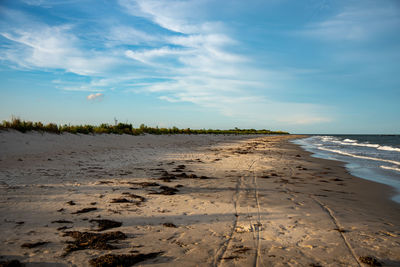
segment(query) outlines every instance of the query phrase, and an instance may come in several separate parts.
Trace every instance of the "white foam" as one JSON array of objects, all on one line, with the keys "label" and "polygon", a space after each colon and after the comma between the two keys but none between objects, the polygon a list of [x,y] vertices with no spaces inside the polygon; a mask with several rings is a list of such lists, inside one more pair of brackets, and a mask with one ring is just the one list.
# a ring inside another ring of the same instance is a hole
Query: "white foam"
[{"label": "white foam", "polygon": [[325,142],[327,141],[331,141],[337,139],[331,136],[323,136],[322,135],[321,140]]},{"label": "white foam", "polygon": [[352,143],[358,142],[356,140],[350,139],[345,139],[342,141]]},{"label": "white foam", "polygon": [[393,170],[399,172],[400,172],[400,168],[393,167],[387,166],[385,166],[381,165],[380,167],[384,169]]},{"label": "white foam", "polygon": [[329,149],[321,147],[317,148],[319,149],[336,153],[347,156],[364,159],[376,161],[385,162],[397,165],[400,165],[400,162],[392,160],[389,160],[377,158],[364,156],[351,154],[351,153],[344,152],[339,150]]},{"label": "white foam", "polygon": [[382,146],[378,147],[379,150],[394,151],[400,152],[400,148],[396,148],[389,146]]},{"label": "white foam", "polygon": [[344,139],[346,140],[342,141],[331,140],[331,142],[343,145],[355,146],[366,147],[375,148],[379,150],[392,151],[400,152],[400,148],[397,148],[389,146],[382,146],[378,144],[359,143],[355,142],[357,141],[351,142],[344,142],[349,139]]}]

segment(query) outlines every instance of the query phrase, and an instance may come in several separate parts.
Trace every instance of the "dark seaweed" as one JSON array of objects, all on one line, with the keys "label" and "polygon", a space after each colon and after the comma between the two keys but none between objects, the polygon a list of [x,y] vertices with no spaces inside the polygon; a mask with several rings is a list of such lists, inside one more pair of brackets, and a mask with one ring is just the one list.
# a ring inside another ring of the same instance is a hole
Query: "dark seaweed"
[{"label": "dark seaweed", "polygon": [[25,243],[20,246],[23,248],[30,248],[28,249],[39,247],[37,246],[41,246],[46,244],[49,242],[36,242],[34,243]]},{"label": "dark seaweed", "polygon": [[68,245],[65,249],[65,255],[71,252],[79,250],[89,249],[104,250],[115,249],[116,247],[107,243],[110,241],[121,240],[128,238],[125,234],[119,231],[114,232],[100,233],[83,232],[75,231],[68,231],[62,236],[69,236],[75,239],[74,241],[67,241]]},{"label": "dark seaweed", "polygon": [[92,207],[90,208],[84,208],[75,212],[71,213],[72,214],[76,214],[85,213],[97,210],[97,208]]},{"label": "dark seaweed", "polygon": [[122,224],[122,222],[115,221],[111,220],[103,219],[93,219],[89,221],[92,222],[94,222],[98,224],[98,229],[97,227],[96,231],[102,231],[113,228],[120,227]]},{"label": "dark seaweed", "polygon": [[89,264],[94,267],[118,267],[131,266],[135,264],[146,260],[155,258],[161,254],[163,253],[161,252],[152,252],[154,253],[140,254],[126,254],[120,255],[110,254],[98,257],[90,260]]}]

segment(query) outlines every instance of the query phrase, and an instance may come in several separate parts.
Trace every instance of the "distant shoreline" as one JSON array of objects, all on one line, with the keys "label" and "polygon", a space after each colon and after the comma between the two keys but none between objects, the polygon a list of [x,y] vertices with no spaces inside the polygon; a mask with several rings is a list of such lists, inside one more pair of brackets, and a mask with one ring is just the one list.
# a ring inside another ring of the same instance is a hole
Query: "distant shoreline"
[{"label": "distant shoreline", "polygon": [[114,125],[104,123],[97,126],[91,125],[66,125],[68,124],[61,125],[53,123],[44,124],[40,122],[25,121],[18,118],[12,118],[11,122],[4,120],[0,125],[0,130],[13,129],[25,133],[25,132],[34,131],[44,132],[60,134],[66,132],[74,134],[80,133],[81,134],[127,134],[131,135],[152,134],[160,135],[167,134],[224,134],[247,135],[251,134],[264,135],[278,134],[283,135],[289,134],[288,132],[280,131],[274,131],[263,129],[259,130],[253,129],[241,129],[237,128],[225,130],[217,129],[189,129],[191,128],[180,129],[176,127],[168,128],[151,127],[141,124],[138,128],[134,128],[132,124],[124,123],[117,123]]}]

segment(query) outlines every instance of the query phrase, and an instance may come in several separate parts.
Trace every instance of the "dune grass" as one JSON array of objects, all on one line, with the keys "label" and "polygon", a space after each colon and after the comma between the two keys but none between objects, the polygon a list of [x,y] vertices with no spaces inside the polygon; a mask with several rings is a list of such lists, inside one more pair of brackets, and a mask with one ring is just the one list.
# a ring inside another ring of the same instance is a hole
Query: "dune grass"
[{"label": "dune grass", "polygon": [[37,122],[25,121],[18,118],[13,118],[9,121],[4,120],[0,125],[0,130],[13,129],[24,133],[26,132],[33,131],[46,132],[58,134],[64,133],[81,134],[127,134],[131,135],[152,134],[158,135],[167,134],[243,134],[290,134],[287,132],[279,131],[248,129],[237,129],[239,128],[225,130],[213,129],[192,129],[188,128],[184,129],[180,129],[176,127],[169,128],[149,127],[143,124],[141,124],[138,128],[134,128],[132,124],[124,123],[119,123],[114,125],[106,124],[101,124],[97,126],[89,125],[60,125],[53,123],[44,124],[41,122]]}]

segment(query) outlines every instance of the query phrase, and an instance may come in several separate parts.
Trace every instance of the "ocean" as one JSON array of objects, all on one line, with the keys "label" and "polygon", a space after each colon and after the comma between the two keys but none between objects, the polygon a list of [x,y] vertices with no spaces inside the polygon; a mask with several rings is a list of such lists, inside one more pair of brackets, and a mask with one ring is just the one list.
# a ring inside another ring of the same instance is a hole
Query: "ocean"
[{"label": "ocean", "polygon": [[400,135],[315,135],[304,139],[293,140],[293,142],[299,145],[309,152],[313,153],[313,156],[328,159],[341,161],[346,163],[346,167],[352,175],[384,184],[394,187],[398,192],[392,199],[400,204]]}]

